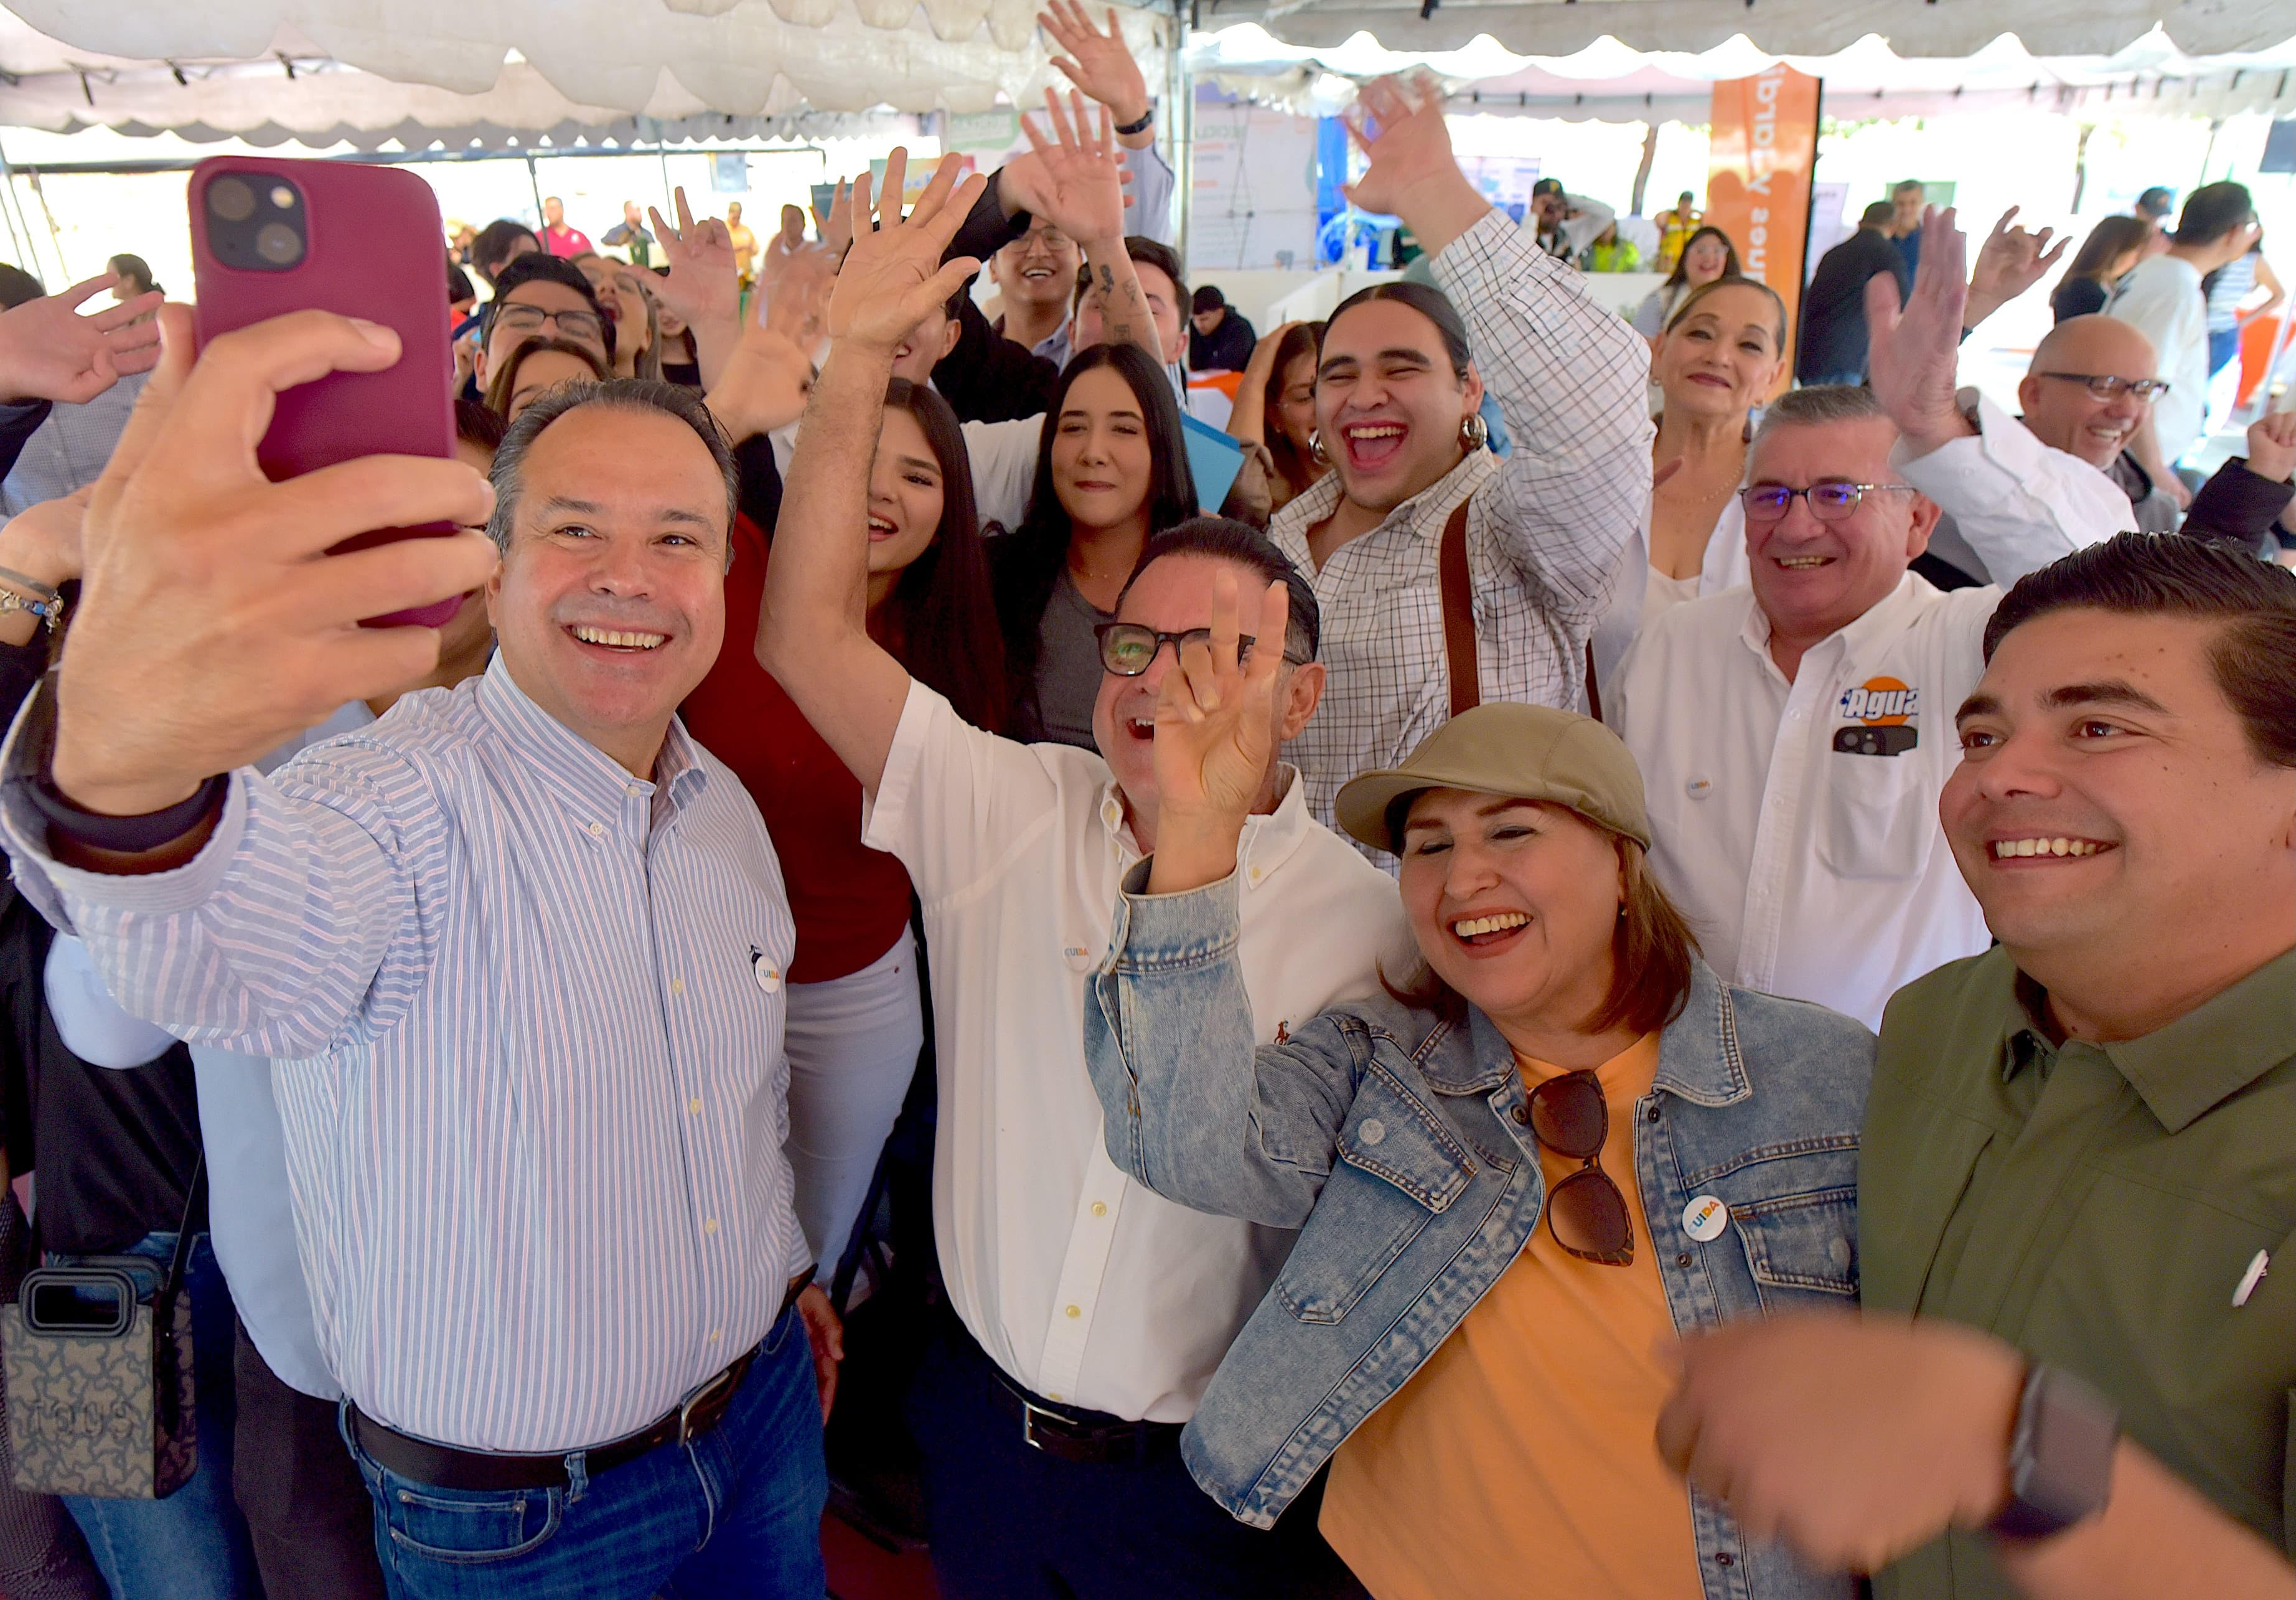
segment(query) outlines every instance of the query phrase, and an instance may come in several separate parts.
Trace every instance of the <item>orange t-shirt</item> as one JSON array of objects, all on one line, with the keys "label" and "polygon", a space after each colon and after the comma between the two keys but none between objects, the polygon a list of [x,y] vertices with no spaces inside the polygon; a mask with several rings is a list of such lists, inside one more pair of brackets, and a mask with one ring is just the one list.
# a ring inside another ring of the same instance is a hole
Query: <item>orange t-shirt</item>
[{"label": "orange t-shirt", "polygon": [[[1696,1600],[1702,1591],[1686,1488],[1659,1458],[1654,1424],[1674,1379],[1652,1350],[1674,1332],[1635,1177],[1634,1104],[1651,1089],[1659,1061],[1659,1036],[1652,1032],[1598,1069],[1611,1117],[1601,1167],[1623,1190],[1634,1227],[1634,1261],[1623,1268],[1583,1261],[1561,1250],[1543,1218],[1525,1250],[1407,1383],[1342,1444],[1333,1459],[1319,1527],[1377,1600],[1456,1600],[1468,1596]],[[1541,1151],[1549,1190],[1580,1164]],[[1518,1058],[1529,1086],[1559,1074],[1551,1065]]]}]

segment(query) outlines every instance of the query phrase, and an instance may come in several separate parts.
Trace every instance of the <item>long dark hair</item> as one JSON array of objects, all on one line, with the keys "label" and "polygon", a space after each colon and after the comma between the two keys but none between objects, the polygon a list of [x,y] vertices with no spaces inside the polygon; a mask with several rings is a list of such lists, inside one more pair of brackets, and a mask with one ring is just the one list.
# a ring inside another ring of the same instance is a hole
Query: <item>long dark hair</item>
[{"label": "long dark hair", "polygon": [[1686,258],[1691,248],[1702,239],[1710,235],[1722,241],[1726,252],[1726,260],[1722,276],[1726,279],[1742,275],[1741,262],[1734,242],[1727,233],[1718,226],[1707,225],[1700,227],[1685,242],[1673,270],[1661,287],[1661,291],[1677,289],[1686,282]]},{"label": "long dark hair", "polygon": [[1275,423],[1285,386],[1285,374],[1300,356],[1318,357],[1324,323],[1313,322],[1295,324],[1283,333],[1264,387],[1262,431],[1265,442],[1279,474],[1293,496],[1305,492],[1320,476],[1315,465]]},{"label": "long dark hair", "polygon": [[2146,225],[2139,218],[2127,215],[2104,217],[2092,229],[2065,274],[2066,281],[2088,278],[2109,289],[2112,286],[2106,275],[2119,258],[2143,245],[2151,235]]},{"label": "long dark hair", "polygon": [[1029,509],[1019,529],[991,543],[991,566],[997,616],[1004,634],[1005,667],[1021,706],[1033,706],[1042,617],[1065,564],[1072,533],[1070,519],[1058,499],[1053,474],[1053,447],[1068,394],[1084,373],[1111,367],[1126,381],[1140,407],[1151,451],[1147,532],[1152,536],[1197,513],[1197,498],[1176,398],[1164,370],[1143,350],[1128,343],[1094,345],[1075,355],[1063,371],[1046,410]]},{"label": "long dark hair", "polygon": [[882,644],[916,678],[944,695],[965,721],[992,733],[1004,731],[1011,707],[1003,644],[992,599],[987,554],[980,528],[968,452],[957,419],[946,399],[931,389],[897,377],[889,385],[884,406],[904,410],[915,419],[941,471],[943,506],[931,544],[898,575],[879,623]]}]

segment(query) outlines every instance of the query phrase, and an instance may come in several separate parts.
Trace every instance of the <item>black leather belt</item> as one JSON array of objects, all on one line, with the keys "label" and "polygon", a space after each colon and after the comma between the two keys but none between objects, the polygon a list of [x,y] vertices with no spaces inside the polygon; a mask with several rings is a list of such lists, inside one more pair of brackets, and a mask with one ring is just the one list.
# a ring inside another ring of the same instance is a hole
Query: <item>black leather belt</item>
[{"label": "black leather belt", "polygon": [[1004,1408],[1020,1421],[1025,1444],[1057,1459],[1081,1464],[1134,1464],[1144,1462],[1159,1448],[1177,1442],[1184,1424],[1122,1419],[1108,1414],[1063,1407],[1046,1400],[1013,1382],[997,1369],[996,1391]]},{"label": "black leather belt", "polygon": [[[456,1448],[403,1434],[366,1416],[352,1406],[346,1407],[351,1435],[359,1448],[381,1466],[400,1477],[436,1488],[483,1492],[566,1487],[570,1481],[565,1466],[566,1451],[550,1455],[482,1452]],[[595,1477],[668,1443],[684,1444],[709,1433],[729,1407],[757,1354],[755,1346],[687,1394],[674,1409],[646,1428],[584,1451],[586,1475]],[[809,1273],[792,1279],[775,1324],[789,1314],[810,1277]]]}]

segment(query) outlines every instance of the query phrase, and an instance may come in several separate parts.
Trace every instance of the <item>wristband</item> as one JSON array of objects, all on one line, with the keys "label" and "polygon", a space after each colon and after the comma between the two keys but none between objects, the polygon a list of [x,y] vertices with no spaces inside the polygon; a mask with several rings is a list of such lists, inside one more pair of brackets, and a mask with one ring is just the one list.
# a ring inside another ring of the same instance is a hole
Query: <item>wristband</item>
[{"label": "wristband", "polygon": [[1112,130],[1115,135],[1121,136],[1132,135],[1146,130],[1153,125],[1156,114],[1155,105],[1152,100],[1150,107],[1137,120],[1130,123],[1116,125]]},{"label": "wristband", "polygon": [[52,603],[58,598],[59,591],[55,587],[45,584],[10,569],[0,567],[0,580],[22,591],[32,597]]},{"label": "wristband", "polygon": [[189,799],[162,810],[135,816],[119,816],[88,811],[73,803],[58,790],[44,762],[43,770],[25,786],[28,797],[52,830],[89,848],[123,854],[143,854],[183,839],[212,814],[220,813],[228,791],[228,776],[219,774],[210,777]]}]

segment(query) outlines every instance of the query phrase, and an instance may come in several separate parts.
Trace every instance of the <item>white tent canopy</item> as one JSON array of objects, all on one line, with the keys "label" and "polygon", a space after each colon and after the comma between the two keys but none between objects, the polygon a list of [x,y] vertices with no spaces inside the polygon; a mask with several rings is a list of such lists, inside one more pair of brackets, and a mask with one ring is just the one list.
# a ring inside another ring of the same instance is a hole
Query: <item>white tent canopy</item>
[{"label": "white tent canopy", "polygon": [[[487,136],[488,130],[601,129],[645,118],[647,138],[709,133],[753,136],[769,129],[722,120],[871,110],[973,111],[1033,99],[1054,74],[1035,26],[1037,0],[204,0],[184,5],[143,0],[10,0],[0,31],[0,122],[58,130],[98,124],[125,129],[370,145],[414,129]],[[1172,18],[1127,12],[1126,35],[1157,83],[1177,27]],[[793,124],[769,130],[804,137],[812,128]]]},{"label": "white tent canopy", "polygon": [[2207,116],[2296,111],[2296,37],[2255,51],[2217,56],[2187,56],[2158,29],[2109,56],[2038,56],[2016,36],[2002,35],[1961,61],[1905,57],[1876,34],[1829,55],[1773,55],[1742,34],[1704,53],[1637,52],[1609,37],[1565,57],[1518,57],[1488,37],[1432,57],[1397,53],[1364,33],[1330,49],[1284,45],[1254,24],[1195,36],[1186,57],[1194,74],[1250,98],[1327,115],[1345,103],[1361,80],[1422,60],[1454,90],[1454,109],[1577,120],[1705,122],[1713,81],[1748,77],[1779,61],[1824,79],[1824,114],[1841,120],[2026,108],[2090,117],[2139,115]]},{"label": "white tent canopy", "polygon": [[1876,34],[1903,57],[1961,57],[1979,51],[2004,32],[2013,32],[2034,53],[2045,55],[2111,55],[2161,27],[2177,48],[2196,54],[2222,54],[2267,48],[2296,34],[2296,0],[1201,0],[1198,23],[1206,29],[1256,21],[1285,43],[1328,49],[1365,32],[1394,51],[1438,52],[1460,49],[1481,35],[1525,55],[1570,55],[1607,37],[1636,50],[1699,53],[1745,34],[1765,50],[1792,55],[1831,54]]}]

